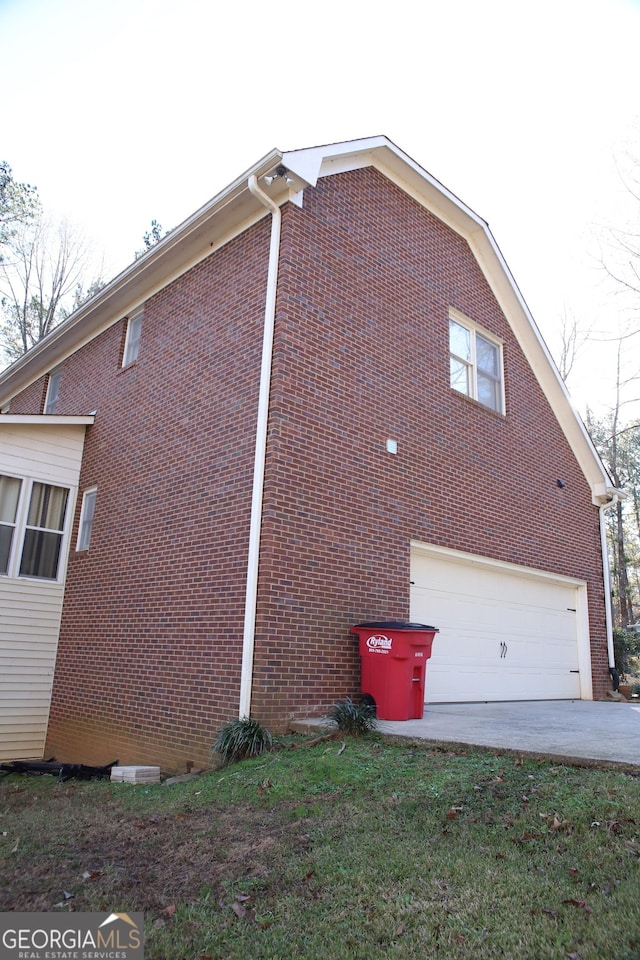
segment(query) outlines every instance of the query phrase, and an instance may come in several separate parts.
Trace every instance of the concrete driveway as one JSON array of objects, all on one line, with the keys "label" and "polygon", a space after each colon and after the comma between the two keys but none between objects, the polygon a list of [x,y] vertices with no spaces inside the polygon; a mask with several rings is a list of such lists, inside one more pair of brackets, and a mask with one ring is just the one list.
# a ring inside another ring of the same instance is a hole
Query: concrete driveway
[{"label": "concrete driveway", "polygon": [[448,704],[427,704],[421,720],[395,721],[379,720],[379,731],[387,734],[447,743],[466,744],[531,753],[567,759],[606,761],[640,767],[640,702],[592,701],[521,701],[511,702]]},{"label": "concrete driveway", "polygon": [[[403,721],[378,720],[378,731],[388,735],[443,744],[465,744],[579,761],[605,761],[640,768],[640,701],[625,702],[607,701],[559,701],[555,700],[425,705],[423,719]],[[293,729],[305,732],[316,731],[322,724],[322,720],[314,719],[292,724]]]}]

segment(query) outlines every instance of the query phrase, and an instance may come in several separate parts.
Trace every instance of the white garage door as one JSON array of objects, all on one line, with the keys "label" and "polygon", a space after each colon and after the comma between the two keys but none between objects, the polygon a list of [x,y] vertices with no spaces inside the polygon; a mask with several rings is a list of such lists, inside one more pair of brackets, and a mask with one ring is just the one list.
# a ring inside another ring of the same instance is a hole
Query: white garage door
[{"label": "white garage door", "polygon": [[425,700],[431,702],[591,698],[591,677],[586,606],[586,585],[582,582],[455,552],[414,545],[412,551],[411,620],[439,627],[427,669]]}]

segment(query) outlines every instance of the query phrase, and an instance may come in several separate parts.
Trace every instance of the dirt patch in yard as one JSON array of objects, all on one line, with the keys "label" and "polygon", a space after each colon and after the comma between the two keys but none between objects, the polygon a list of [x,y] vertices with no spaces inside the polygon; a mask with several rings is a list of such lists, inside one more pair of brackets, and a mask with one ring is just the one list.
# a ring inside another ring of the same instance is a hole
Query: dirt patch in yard
[{"label": "dirt patch in yard", "polygon": [[[127,909],[159,915],[173,904],[195,902],[207,890],[216,900],[233,895],[233,884],[247,880],[264,889],[268,888],[272,862],[279,857],[284,842],[290,851],[293,842],[303,852],[307,841],[299,820],[287,819],[251,804],[236,804],[226,810],[188,809],[166,812],[159,803],[149,813],[120,800],[110,785],[104,785],[104,803],[84,803],[84,788],[68,783],[53,786],[42,777],[41,790],[16,778],[16,783],[5,782],[0,799],[0,833],[4,849],[0,885],[0,911],[104,910]],[[45,824],[23,817],[25,805],[35,808],[40,793],[46,791],[50,816]],[[21,827],[28,821],[31,835],[21,836]],[[133,789],[127,785],[121,785],[120,790]]]}]

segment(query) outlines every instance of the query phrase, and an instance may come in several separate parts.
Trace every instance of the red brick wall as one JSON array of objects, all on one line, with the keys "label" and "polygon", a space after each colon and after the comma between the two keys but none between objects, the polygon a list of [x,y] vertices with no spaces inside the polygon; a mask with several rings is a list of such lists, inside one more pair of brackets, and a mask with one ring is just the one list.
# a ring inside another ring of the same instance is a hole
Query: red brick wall
[{"label": "red brick wall", "polygon": [[[288,205],[284,212],[266,477],[252,713],[277,732],[291,717],[323,712],[333,700],[358,691],[359,659],[349,626],[362,620],[409,616],[409,541],[416,539],[588,580],[597,694],[607,681],[597,516],[578,466],[466,243],[373,170],[361,170],[323,180],[305,193],[303,209]],[[79,491],[99,485],[91,550],[75,553],[79,500],[70,559],[47,750],[65,761],[159,763],[167,769],[184,769],[185,762],[205,763],[217,729],[238,712],[250,498],[270,219],[266,219],[154,296],[146,303],[139,359],[130,369],[119,368],[125,321],[119,322],[63,363],[58,411],[75,415],[97,409],[96,424],[88,429]],[[453,306],[505,340],[506,417],[498,416],[449,389],[448,310]],[[43,392],[43,381],[12,402],[11,412],[38,412]],[[386,437],[398,440],[398,456],[385,452]]]},{"label": "red brick wall", "polygon": [[[248,524],[253,467],[255,422],[267,269],[270,217],[204,261],[145,303],[139,359],[129,368],[120,368],[125,320],[120,321],[63,363],[58,412],[70,415],[98,410],[95,423],[87,432],[70,558],[46,755],[87,762],[161,763],[164,769],[184,769],[185,762],[206,763],[217,729],[238,712]],[[99,488],[90,550],[77,554],[75,547],[82,490],[96,483]],[[17,398],[11,410],[27,405],[33,398]]]},{"label": "red brick wall", "polygon": [[[325,179],[305,195],[304,209],[285,209],[274,371],[274,398],[268,459],[253,705],[255,714],[275,727],[286,717],[323,712],[336,698],[357,693],[359,670],[356,641],[348,626],[366,619],[408,618],[410,539],[414,539],[588,580],[596,696],[608,685],[597,512],[580,469],[466,242],[373,170],[362,170]],[[448,312],[452,306],[505,341],[506,417],[499,416],[449,388]],[[387,437],[398,440],[398,455],[386,453]]]},{"label": "red brick wall", "polygon": [[11,414],[37,415],[43,412],[48,380],[48,376],[45,375],[37,380],[22,392],[11,399],[10,410]]}]

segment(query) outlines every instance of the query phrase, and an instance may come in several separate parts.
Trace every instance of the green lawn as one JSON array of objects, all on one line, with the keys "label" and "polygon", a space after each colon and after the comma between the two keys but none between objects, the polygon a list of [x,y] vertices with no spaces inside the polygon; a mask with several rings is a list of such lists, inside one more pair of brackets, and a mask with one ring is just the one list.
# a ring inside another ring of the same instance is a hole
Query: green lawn
[{"label": "green lawn", "polygon": [[277,752],[176,785],[138,786],[100,782],[57,784],[52,777],[9,777],[0,781],[0,909],[145,911],[146,958],[173,960],[284,960],[290,958],[380,960],[516,958],[520,960],[621,960],[640,957],[640,781],[631,772],[583,768],[466,750],[436,751],[423,746],[385,742],[375,736],[294,748],[304,740],[292,738]]}]

